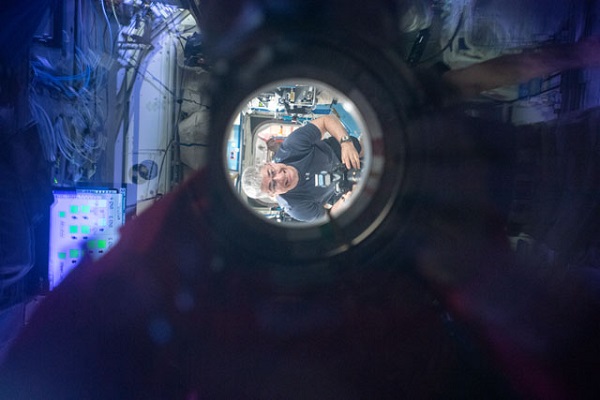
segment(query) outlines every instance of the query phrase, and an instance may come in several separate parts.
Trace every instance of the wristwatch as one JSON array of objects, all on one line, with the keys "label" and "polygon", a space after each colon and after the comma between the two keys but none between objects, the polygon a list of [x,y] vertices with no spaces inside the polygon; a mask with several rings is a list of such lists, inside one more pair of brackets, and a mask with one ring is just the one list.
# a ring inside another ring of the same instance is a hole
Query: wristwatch
[{"label": "wristwatch", "polygon": [[343,136],[340,140],[340,144],[351,141],[351,137],[348,135]]}]

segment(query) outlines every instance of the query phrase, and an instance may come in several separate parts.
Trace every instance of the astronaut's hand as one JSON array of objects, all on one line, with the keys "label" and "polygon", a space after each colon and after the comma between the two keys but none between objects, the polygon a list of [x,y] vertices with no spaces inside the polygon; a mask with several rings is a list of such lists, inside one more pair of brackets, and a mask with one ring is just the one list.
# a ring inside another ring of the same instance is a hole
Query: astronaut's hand
[{"label": "astronaut's hand", "polygon": [[352,168],[360,169],[360,157],[352,141],[341,143],[341,160],[349,170]]}]

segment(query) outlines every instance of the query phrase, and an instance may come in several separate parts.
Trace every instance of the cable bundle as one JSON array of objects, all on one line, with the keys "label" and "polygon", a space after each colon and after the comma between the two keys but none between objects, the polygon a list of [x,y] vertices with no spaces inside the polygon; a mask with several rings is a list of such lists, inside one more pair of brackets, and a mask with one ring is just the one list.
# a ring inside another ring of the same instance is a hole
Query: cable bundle
[{"label": "cable bundle", "polygon": [[55,67],[45,58],[37,57],[31,61],[32,77],[30,96],[30,108],[32,116],[37,122],[46,159],[53,162],[68,163],[69,180],[74,183],[81,179],[84,175],[89,178],[95,173],[95,165],[105,148],[107,140],[103,127],[106,112],[96,100],[97,86],[106,84],[104,69],[100,65],[100,58],[91,51],[85,54],[77,48],[76,55],[77,74],[65,75],[58,72],[59,68]]}]

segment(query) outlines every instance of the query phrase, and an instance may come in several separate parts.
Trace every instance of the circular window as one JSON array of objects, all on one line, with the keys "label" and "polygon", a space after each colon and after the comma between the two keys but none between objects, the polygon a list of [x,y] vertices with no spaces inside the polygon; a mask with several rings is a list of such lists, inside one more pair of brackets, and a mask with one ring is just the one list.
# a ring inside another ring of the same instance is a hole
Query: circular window
[{"label": "circular window", "polygon": [[[296,79],[277,82],[260,88],[244,101],[231,121],[230,131],[225,151],[226,168],[235,191],[244,205],[267,221],[293,228],[309,224],[317,225],[329,222],[332,218],[341,218],[344,213],[358,213],[367,203],[372,192],[364,187],[376,187],[383,163],[377,159],[384,156],[373,151],[372,135],[378,136],[379,131],[370,132],[356,103],[338,90],[324,83],[313,80]],[[354,160],[343,163],[344,153],[350,154]]]},{"label": "circular window", "polygon": [[[406,169],[408,140],[405,129],[406,111],[414,102],[412,76],[402,69],[404,65],[390,63],[380,53],[370,54],[371,48],[353,48],[351,54],[332,47],[304,42],[250,48],[236,59],[215,64],[212,91],[210,135],[214,145],[210,176],[213,206],[209,215],[218,237],[228,249],[232,246],[278,263],[303,263],[343,253],[364,243],[374,244],[368,238],[388,236],[388,231],[398,232],[403,220],[398,200],[403,189]],[[356,156],[355,163],[347,162],[345,156]]]}]

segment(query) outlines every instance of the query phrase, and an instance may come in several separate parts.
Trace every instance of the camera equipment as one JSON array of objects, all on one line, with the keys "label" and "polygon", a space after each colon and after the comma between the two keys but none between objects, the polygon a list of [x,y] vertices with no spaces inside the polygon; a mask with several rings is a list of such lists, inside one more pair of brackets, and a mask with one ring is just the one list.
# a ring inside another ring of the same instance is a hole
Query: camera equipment
[{"label": "camera equipment", "polygon": [[323,171],[319,174],[315,174],[315,186],[320,187],[328,187],[335,184],[334,200],[340,197],[344,194],[352,190],[354,185],[360,183],[361,173],[361,168],[352,168],[348,169],[343,163],[339,163],[332,171]]}]

